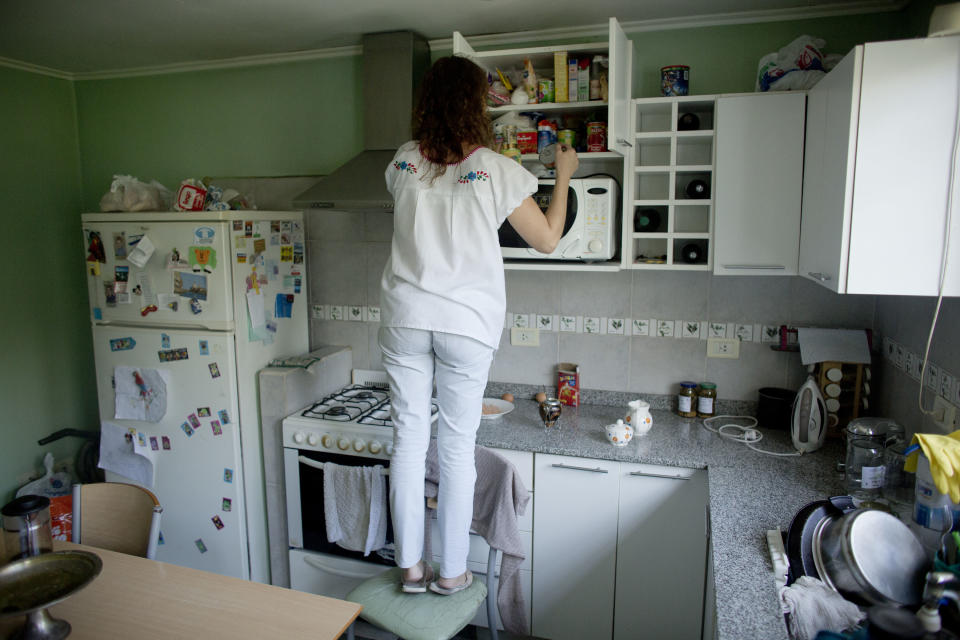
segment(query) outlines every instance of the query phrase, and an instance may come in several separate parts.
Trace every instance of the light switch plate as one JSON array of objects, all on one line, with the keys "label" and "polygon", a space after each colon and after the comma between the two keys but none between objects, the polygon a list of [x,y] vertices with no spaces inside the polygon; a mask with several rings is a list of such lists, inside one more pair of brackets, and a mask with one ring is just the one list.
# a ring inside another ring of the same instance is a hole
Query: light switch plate
[{"label": "light switch plate", "polygon": [[740,340],[736,338],[709,338],[707,341],[707,357],[712,358],[722,358],[739,359]]},{"label": "light switch plate", "polygon": [[539,330],[536,328],[521,328],[515,327],[511,329],[511,345],[516,346],[523,346],[534,347],[539,346]]},{"label": "light switch plate", "polygon": [[956,408],[941,396],[937,395],[934,397],[933,410],[933,420],[936,425],[946,433],[953,431],[954,423],[956,415]]}]

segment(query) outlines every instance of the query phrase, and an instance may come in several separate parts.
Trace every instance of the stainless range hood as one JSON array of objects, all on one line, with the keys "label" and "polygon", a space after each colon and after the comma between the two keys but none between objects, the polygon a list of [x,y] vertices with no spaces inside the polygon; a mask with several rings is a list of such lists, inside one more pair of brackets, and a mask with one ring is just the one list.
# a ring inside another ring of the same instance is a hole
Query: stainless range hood
[{"label": "stainless range hood", "polygon": [[385,185],[384,174],[386,168],[399,146],[411,138],[410,120],[415,97],[415,90],[430,64],[430,54],[428,42],[421,35],[408,31],[365,34],[362,39],[363,53],[362,68],[363,102],[364,150],[309,189],[293,199],[294,207],[300,209],[328,209],[366,211],[393,211],[394,202]]}]

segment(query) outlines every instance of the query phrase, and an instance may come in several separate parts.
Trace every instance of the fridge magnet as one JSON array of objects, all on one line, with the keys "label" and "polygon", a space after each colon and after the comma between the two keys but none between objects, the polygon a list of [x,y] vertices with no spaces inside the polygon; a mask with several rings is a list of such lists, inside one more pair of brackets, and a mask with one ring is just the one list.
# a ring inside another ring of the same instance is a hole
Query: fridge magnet
[{"label": "fridge magnet", "polygon": [[137,433],[137,438],[139,443],[141,447],[146,447],[147,445],[146,437],[144,433],[140,432]]},{"label": "fridge magnet", "polygon": [[294,244],[293,263],[296,264],[303,264],[304,259],[304,255],[302,245]]},{"label": "fridge magnet", "polygon": [[291,226],[291,232],[293,235],[294,242],[303,242],[303,230],[302,223],[298,221],[292,221]]},{"label": "fridge magnet", "polygon": [[158,351],[158,355],[161,362],[170,362],[188,359],[188,350],[185,348],[178,348],[176,349],[164,350]]},{"label": "fridge magnet", "polygon": [[227,410],[223,409],[218,411],[218,416],[222,424],[230,424],[229,415]]},{"label": "fridge magnet", "polygon": [[[145,266],[155,252],[155,247],[149,238],[144,235],[128,253],[127,260],[142,269]],[[129,244],[133,245],[133,241]]]},{"label": "fridge magnet", "polygon": [[233,220],[232,224],[232,228],[234,232],[241,231],[243,231],[243,221],[241,220]]},{"label": "fridge magnet", "polygon": [[135,339],[131,337],[123,337],[125,338],[110,339],[109,342],[111,351],[119,351],[132,350],[136,345]]},{"label": "fridge magnet", "polygon": [[230,512],[232,509],[232,499],[224,497],[222,500],[222,510],[225,512]]},{"label": "fridge magnet", "polygon": [[127,249],[125,232],[113,232],[113,245],[115,258],[122,259],[126,258],[127,254]]},{"label": "fridge magnet", "polygon": [[280,244],[280,234],[278,233],[271,233],[270,236],[270,245],[273,246],[279,246]]},{"label": "fridge magnet", "polygon": [[217,530],[221,530],[225,526],[220,517],[215,515],[211,519],[213,523]]},{"label": "fridge magnet", "polygon": [[106,263],[105,252],[100,233],[96,231],[90,231],[88,235],[88,250],[87,261],[89,262]]},{"label": "fridge magnet", "polygon": [[209,344],[207,340],[199,340],[199,351],[200,355],[209,355]]},{"label": "fridge magnet", "polygon": [[301,293],[302,278],[300,277],[295,277],[294,280],[294,293],[298,294]]},{"label": "fridge magnet", "polygon": [[247,240],[246,236],[240,235],[235,236],[235,248],[245,250],[247,247]]},{"label": "fridge magnet", "polygon": [[210,422],[212,430],[214,436],[220,436],[223,432],[221,424],[216,419]]},{"label": "fridge magnet", "polygon": [[217,264],[216,250],[210,247],[194,246],[190,246],[188,253],[188,259],[193,271],[198,272],[212,273]]},{"label": "fridge magnet", "polygon": [[96,261],[87,261],[87,269],[88,275],[93,277],[97,277],[101,275],[100,263]]},{"label": "fridge magnet", "polygon": [[244,235],[247,237],[253,237],[253,221],[244,221]]},{"label": "fridge magnet", "polygon": [[239,251],[236,255],[236,260],[238,264],[245,264],[247,260],[246,259],[246,254]]},{"label": "fridge magnet", "polygon": [[198,300],[194,298],[190,298],[190,309],[193,314],[196,315],[200,314],[202,312],[202,308]]},{"label": "fridge magnet", "polygon": [[162,333],[161,336],[161,348],[165,349],[169,349],[171,345],[170,337],[168,334]]},{"label": "fridge magnet", "polygon": [[202,226],[194,229],[194,236],[198,244],[213,244],[215,235],[215,231],[212,227],[206,226]]},{"label": "fridge magnet", "polygon": [[292,230],[292,226],[291,221],[281,221],[281,231],[284,232],[288,232],[288,233]]},{"label": "fridge magnet", "polygon": [[202,407],[197,409],[196,415],[199,417],[211,417],[211,412],[209,407]]},{"label": "fridge magnet", "polygon": [[281,256],[280,258],[281,262],[293,262],[293,247],[290,245],[282,245],[281,248]]},{"label": "fridge magnet", "polygon": [[289,231],[285,231],[281,233],[281,245],[292,245],[292,240]]},{"label": "fridge magnet", "polygon": [[191,427],[187,422],[183,422],[180,426],[183,431],[187,436],[188,437],[192,437],[194,431]]},{"label": "fridge magnet", "polygon": [[119,265],[115,267],[115,275],[114,279],[116,284],[116,293],[127,293],[127,284],[129,280],[129,266],[123,265]]},{"label": "fridge magnet", "polygon": [[131,304],[131,294],[128,292],[116,292],[116,298],[117,304]]},{"label": "fridge magnet", "polygon": [[161,309],[174,311],[174,312],[178,311],[179,304],[178,297],[172,294],[164,294],[158,294],[158,302]]},{"label": "fridge magnet", "polygon": [[189,269],[189,264],[180,253],[177,248],[173,248],[167,259],[166,266],[166,270]]},{"label": "fridge magnet", "polygon": [[275,220],[270,222],[270,229],[271,233],[279,233],[281,229],[280,222],[281,221]]},{"label": "fridge magnet", "polygon": [[98,307],[94,307],[92,311],[93,311],[93,316],[95,320],[102,320],[102,310]]},{"label": "fridge magnet", "polygon": [[159,444],[157,437],[153,436],[152,435],[149,439],[151,450],[156,451],[158,451],[160,447]]},{"label": "fridge magnet", "polygon": [[108,282],[103,282],[104,290],[104,294],[106,306],[111,307],[115,307],[117,303],[116,293],[114,287],[114,281]]},{"label": "fridge magnet", "polygon": [[158,545],[162,545],[165,544],[162,532],[161,530],[159,533],[158,531]]},{"label": "fridge magnet", "polygon": [[277,318],[290,318],[292,315],[292,308],[295,296],[292,294],[283,294],[281,293],[276,295],[274,316]]},{"label": "fridge magnet", "polygon": [[169,437],[167,436],[163,436],[161,437],[162,449],[165,450],[171,450],[171,442]]},{"label": "fridge magnet", "polygon": [[221,375],[219,371],[218,367],[216,363],[210,363],[208,366],[212,378],[217,378]]},{"label": "fridge magnet", "polygon": [[138,284],[133,288],[132,292],[134,295],[141,296],[142,294],[142,288],[140,284]]},{"label": "fridge magnet", "polygon": [[207,280],[206,275],[186,272],[174,272],[174,293],[183,297],[187,297],[192,299],[207,300]]},{"label": "fridge magnet", "polygon": [[207,552],[207,548],[202,539],[197,539],[196,541],[195,539],[195,544],[201,554]]},{"label": "fridge magnet", "polygon": [[223,478],[225,483],[233,484],[233,470],[229,468],[224,468]]},{"label": "fridge magnet", "polygon": [[200,426],[200,422],[196,414],[191,414],[187,417],[190,424],[194,429],[198,429]]},{"label": "fridge magnet", "polygon": [[263,253],[266,249],[266,240],[262,238],[254,239],[253,247],[254,245],[254,253],[259,254]]}]

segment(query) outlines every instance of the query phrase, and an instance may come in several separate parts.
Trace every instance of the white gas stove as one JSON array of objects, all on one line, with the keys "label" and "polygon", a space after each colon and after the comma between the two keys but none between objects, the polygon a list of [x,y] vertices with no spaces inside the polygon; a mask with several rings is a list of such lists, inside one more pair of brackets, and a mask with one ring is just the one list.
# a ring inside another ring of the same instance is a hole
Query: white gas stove
[{"label": "white gas stove", "polygon": [[[353,384],[318,400],[309,406],[285,418],[283,422],[283,447],[288,448],[381,459],[388,459],[393,453],[393,425],[390,415],[390,396],[386,372],[355,370],[352,375]],[[436,423],[438,408],[434,400],[432,408],[432,422]]]}]

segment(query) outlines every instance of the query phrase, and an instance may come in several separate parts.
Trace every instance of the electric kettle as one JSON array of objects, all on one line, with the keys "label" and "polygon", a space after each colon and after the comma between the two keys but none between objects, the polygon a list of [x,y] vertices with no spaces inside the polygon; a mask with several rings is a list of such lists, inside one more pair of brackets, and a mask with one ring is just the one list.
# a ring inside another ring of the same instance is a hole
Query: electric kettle
[{"label": "electric kettle", "polygon": [[792,439],[794,447],[802,453],[812,452],[820,448],[823,444],[826,432],[826,411],[824,399],[814,379],[811,375],[798,391],[793,404],[791,430]]}]

